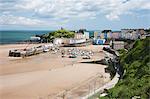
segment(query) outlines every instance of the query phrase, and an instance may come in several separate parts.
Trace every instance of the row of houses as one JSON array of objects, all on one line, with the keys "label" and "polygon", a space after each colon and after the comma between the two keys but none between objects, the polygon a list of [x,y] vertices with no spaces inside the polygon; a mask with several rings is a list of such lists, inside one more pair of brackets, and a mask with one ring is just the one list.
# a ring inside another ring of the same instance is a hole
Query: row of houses
[{"label": "row of houses", "polygon": [[141,36],[146,34],[145,30],[143,29],[121,29],[121,31],[116,31],[108,30],[104,30],[100,32],[94,32],[94,38],[95,38],[98,39],[96,38],[105,39],[126,39],[135,40],[139,38],[141,38]]},{"label": "row of houses", "polygon": [[[72,46],[80,45],[78,46],[83,45],[87,45],[89,42],[89,44],[93,42],[93,44],[100,45],[106,44],[110,44],[110,41],[114,40],[113,41],[117,40],[122,41],[124,39],[135,40],[139,38],[141,38],[141,36],[146,34],[144,29],[121,29],[121,31],[114,31],[110,30],[96,31],[94,32],[88,31],[85,29],[81,29],[78,31],[71,31],[76,33],[75,34],[74,38],[55,38],[53,41],[54,44],[57,45],[67,45],[71,46],[74,45]],[[119,46],[121,45],[122,47],[123,43],[119,43],[121,42],[115,44],[115,41],[114,43],[116,46],[117,44],[116,49],[117,49],[119,44]],[[95,39],[90,39],[93,38]],[[34,37],[33,39],[35,39]]]},{"label": "row of houses", "polygon": [[55,45],[59,45],[62,46],[60,45],[67,46],[80,46],[85,45],[89,43],[90,43],[90,32],[86,31],[86,29],[81,29],[78,31],[70,31],[75,33],[74,38],[55,38],[53,41],[53,42]]}]

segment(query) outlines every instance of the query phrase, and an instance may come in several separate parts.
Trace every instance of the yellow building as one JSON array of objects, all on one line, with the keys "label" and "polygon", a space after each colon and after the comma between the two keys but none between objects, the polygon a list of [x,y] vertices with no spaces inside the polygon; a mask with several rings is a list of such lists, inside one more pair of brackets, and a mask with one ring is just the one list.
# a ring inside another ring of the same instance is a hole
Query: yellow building
[{"label": "yellow building", "polygon": [[98,38],[98,32],[94,32],[94,38]]}]

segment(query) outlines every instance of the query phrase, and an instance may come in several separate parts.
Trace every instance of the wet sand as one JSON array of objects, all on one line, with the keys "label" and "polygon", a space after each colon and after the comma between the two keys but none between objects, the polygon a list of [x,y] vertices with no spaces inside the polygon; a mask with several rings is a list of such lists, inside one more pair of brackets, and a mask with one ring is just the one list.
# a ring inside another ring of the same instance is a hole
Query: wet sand
[{"label": "wet sand", "polygon": [[[29,57],[22,59],[16,59],[10,58],[8,57],[8,53],[10,49],[23,48],[25,48],[26,44],[14,44],[12,45],[0,45],[0,98],[3,99],[39,99],[39,97],[45,97],[49,95],[50,95],[49,99],[50,97],[55,95],[64,90],[72,88],[75,86],[79,85],[83,81],[97,74],[97,73],[101,73],[105,78],[105,82],[109,81],[109,74],[104,73],[104,69],[106,66],[98,64],[93,64],[81,63],[79,62],[86,61],[92,61],[90,60],[84,60],[80,58],[72,58],[74,59],[68,58],[62,58],[60,54],[61,53],[55,54],[53,54],[50,52],[45,53]],[[104,53],[99,51],[102,51],[102,46],[96,46],[90,45],[92,46],[82,47],[78,47],[81,49],[92,50],[95,52],[94,56],[92,60],[99,60],[103,58],[104,57]],[[33,45],[29,45],[29,47],[37,46],[40,44],[31,44]]]}]

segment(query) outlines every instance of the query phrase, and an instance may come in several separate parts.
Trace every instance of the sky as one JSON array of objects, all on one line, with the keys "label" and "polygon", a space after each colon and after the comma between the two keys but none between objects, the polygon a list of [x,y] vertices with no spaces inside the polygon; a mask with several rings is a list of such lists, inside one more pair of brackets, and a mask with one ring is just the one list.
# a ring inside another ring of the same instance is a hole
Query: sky
[{"label": "sky", "polygon": [[73,30],[77,30],[81,28],[84,28],[88,30],[100,30],[107,29],[118,30],[124,28],[150,28],[150,0],[0,0],[0,30],[54,30],[59,29],[62,27],[66,29]]}]

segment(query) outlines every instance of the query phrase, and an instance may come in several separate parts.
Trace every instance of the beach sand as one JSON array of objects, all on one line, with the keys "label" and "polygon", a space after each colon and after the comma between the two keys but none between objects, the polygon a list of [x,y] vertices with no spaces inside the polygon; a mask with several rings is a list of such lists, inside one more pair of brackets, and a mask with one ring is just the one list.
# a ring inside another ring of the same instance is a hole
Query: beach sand
[{"label": "beach sand", "polygon": [[[22,48],[23,49],[28,45],[26,44],[13,44],[11,45],[0,45],[0,99],[38,99],[41,97],[45,97],[49,96],[49,98],[51,98],[55,96],[59,93],[65,90],[67,90],[79,85],[84,81],[97,74],[98,73],[102,74],[104,78],[104,82],[108,82],[110,80],[109,78],[109,74],[105,73],[104,71],[105,65],[96,64],[80,63],[86,61],[99,60],[104,58],[104,54],[102,51],[103,46],[96,46],[92,45],[85,47],[79,47],[79,49],[93,50],[95,53],[92,60],[84,60],[80,58],[62,58],[60,53],[56,54],[52,54],[51,52],[44,53],[37,55],[29,57],[23,59],[19,59],[9,58],[8,55],[9,50],[18,48],[18,49]],[[40,44],[30,44],[28,47],[38,46]],[[67,48],[62,48],[65,49]]]}]

